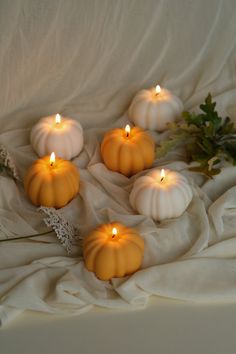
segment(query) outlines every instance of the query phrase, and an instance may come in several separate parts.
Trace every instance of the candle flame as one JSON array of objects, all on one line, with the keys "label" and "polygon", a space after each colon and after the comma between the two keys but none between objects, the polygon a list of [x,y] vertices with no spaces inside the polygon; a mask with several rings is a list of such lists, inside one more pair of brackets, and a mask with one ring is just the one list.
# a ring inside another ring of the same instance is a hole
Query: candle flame
[{"label": "candle flame", "polygon": [[117,228],[115,227],[113,227],[112,232],[112,238],[114,238],[117,234]]},{"label": "candle flame", "polygon": [[52,167],[55,163],[56,157],[55,159],[55,154],[53,151],[50,156],[50,164]]},{"label": "candle flame", "polygon": [[61,122],[61,118],[60,114],[57,113],[55,118],[56,124],[62,123]]},{"label": "candle flame", "polygon": [[157,96],[161,91],[161,89],[159,85],[158,84],[155,88],[156,94]]},{"label": "candle flame", "polygon": [[165,176],[165,170],[163,169],[161,169],[161,175],[160,173],[161,178],[161,182],[164,180]]},{"label": "candle flame", "polygon": [[129,125],[127,124],[125,128],[126,136],[128,137],[130,133],[131,129]]}]

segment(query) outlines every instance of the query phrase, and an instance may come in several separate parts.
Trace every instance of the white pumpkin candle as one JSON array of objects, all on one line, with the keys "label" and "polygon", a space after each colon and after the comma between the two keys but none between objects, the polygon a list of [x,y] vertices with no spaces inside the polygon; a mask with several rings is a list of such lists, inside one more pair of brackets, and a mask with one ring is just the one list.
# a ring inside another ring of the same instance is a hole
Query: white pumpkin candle
[{"label": "white pumpkin candle", "polygon": [[160,132],[167,129],[167,123],[173,122],[179,118],[183,110],[183,105],[180,99],[169,91],[157,85],[156,88],[152,88],[148,90],[143,90],[139,91],[133,99],[129,108],[128,113],[129,119],[137,126],[150,130],[155,130]]},{"label": "white pumpkin candle", "polygon": [[141,177],[136,180],[130,195],[130,202],[133,208],[141,214],[151,217],[155,220],[160,221],[166,219],[178,217],[185,211],[192,199],[192,191],[186,178],[181,174],[177,172],[169,170],[162,170],[156,169],[146,175]]},{"label": "white pumpkin candle", "polygon": [[83,136],[83,131],[82,127],[78,121],[68,118],[62,117],[58,114],[50,116],[44,117],[35,125],[31,131],[30,138],[31,144],[33,148],[40,157],[48,155],[53,151],[61,158],[69,160],[78,155],[82,151],[84,141]]}]

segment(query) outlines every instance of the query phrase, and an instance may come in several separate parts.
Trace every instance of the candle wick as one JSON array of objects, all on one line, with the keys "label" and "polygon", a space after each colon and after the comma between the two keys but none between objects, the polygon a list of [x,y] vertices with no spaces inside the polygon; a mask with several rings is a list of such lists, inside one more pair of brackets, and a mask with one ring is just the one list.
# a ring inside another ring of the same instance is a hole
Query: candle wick
[{"label": "candle wick", "polygon": [[126,132],[126,137],[129,137],[129,132]]},{"label": "candle wick", "polygon": [[50,166],[54,166],[52,165],[55,163],[51,162]]},{"label": "candle wick", "polygon": [[164,177],[162,177],[160,181],[162,182],[164,179]]},{"label": "candle wick", "polygon": [[116,237],[115,236],[115,234],[112,234],[112,238]]}]

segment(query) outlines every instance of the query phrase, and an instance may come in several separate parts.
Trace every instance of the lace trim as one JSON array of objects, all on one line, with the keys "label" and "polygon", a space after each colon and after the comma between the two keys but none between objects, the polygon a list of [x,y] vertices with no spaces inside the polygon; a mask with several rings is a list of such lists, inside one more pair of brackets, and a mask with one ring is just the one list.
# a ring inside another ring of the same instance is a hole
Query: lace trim
[{"label": "lace trim", "polygon": [[20,180],[19,173],[18,175],[17,169],[13,160],[10,154],[6,148],[3,144],[0,144],[0,172],[2,172],[5,170],[9,176],[13,177],[16,180]]},{"label": "lace trim", "polygon": [[45,207],[40,207],[38,210],[42,213],[46,215],[46,216],[43,220],[47,226],[52,228],[56,234],[57,237],[63,246],[67,251],[68,255],[69,254],[73,251],[72,250],[73,245],[78,244],[78,241],[81,240],[78,229],[72,224],[69,222],[61,215],[59,213],[55,208]]}]

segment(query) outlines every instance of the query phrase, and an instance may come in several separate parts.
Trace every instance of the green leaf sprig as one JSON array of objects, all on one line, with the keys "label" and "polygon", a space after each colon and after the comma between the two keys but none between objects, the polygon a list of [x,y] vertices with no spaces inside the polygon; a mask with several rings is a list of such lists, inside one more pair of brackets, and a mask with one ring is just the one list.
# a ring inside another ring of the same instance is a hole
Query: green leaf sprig
[{"label": "green leaf sprig", "polygon": [[201,172],[210,177],[219,173],[221,164],[224,161],[228,161],[234,165],[236,165],[236,129],[233,123],[228,116],[224,119],[218,115],[218,113],[215,108],[216,107],[216,103],[212,101],[212,95],[209,93],[204,102],[200,107],[201,113],[197,114],[193,112],[183,112],[183,117],[184,121],[180,123],[169,124],[170,135],[167,140],[162,141],[160,147],[157,148],[157,157],[159,158],[164,156],[170,151],[177,147],[183,146],[185,149],[188,162],[198,162],[198,166],[190,168],[191,170]]}]

